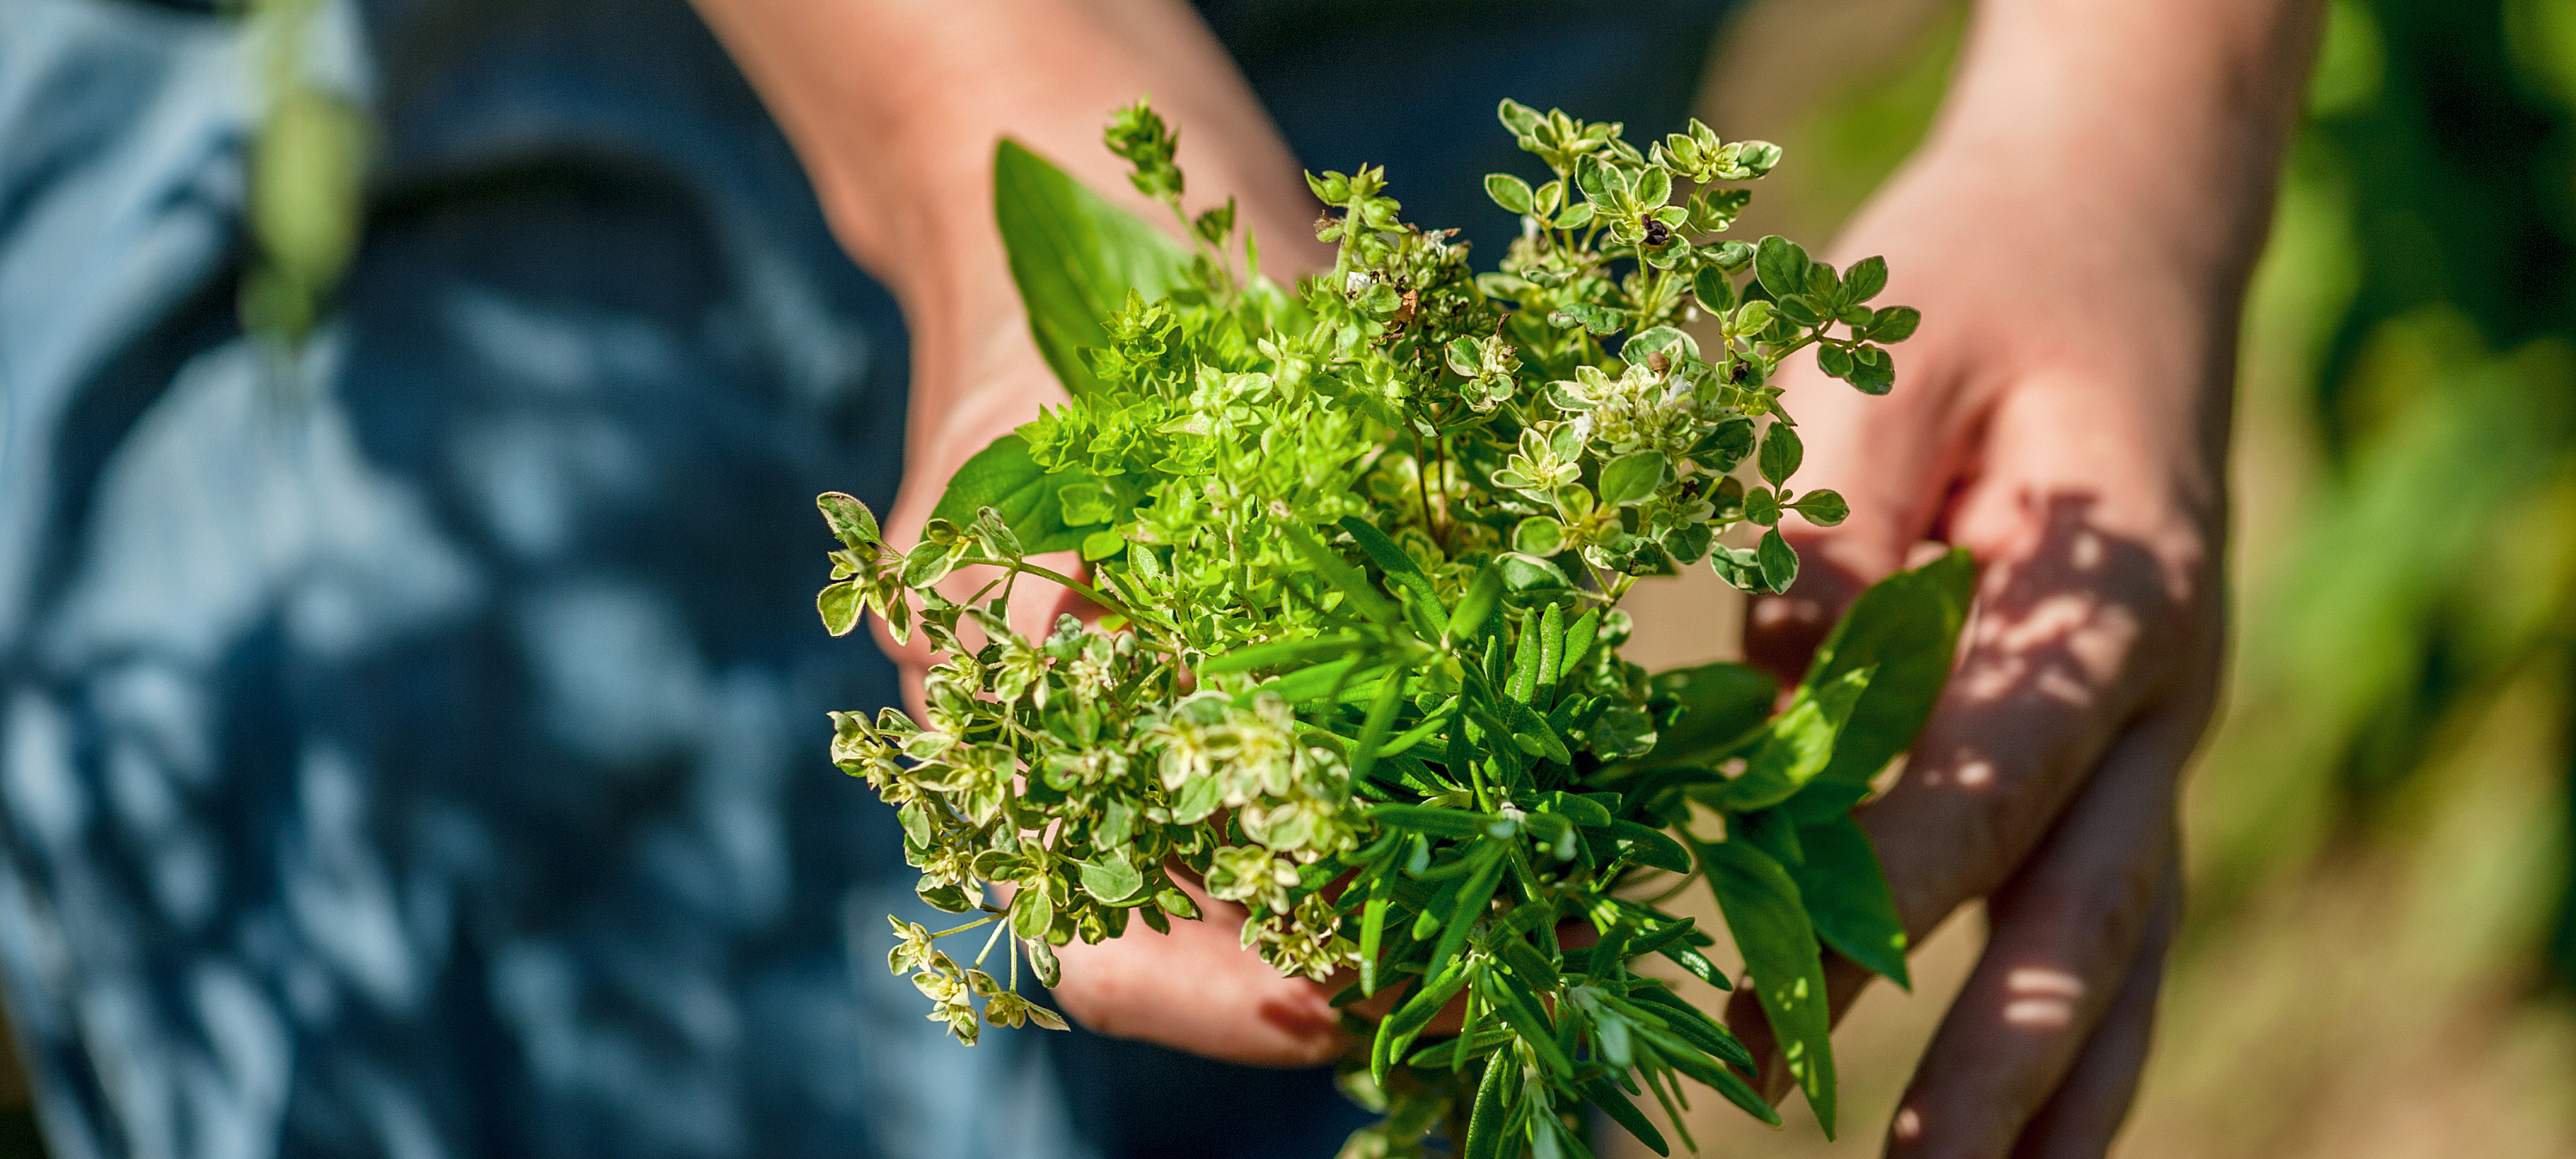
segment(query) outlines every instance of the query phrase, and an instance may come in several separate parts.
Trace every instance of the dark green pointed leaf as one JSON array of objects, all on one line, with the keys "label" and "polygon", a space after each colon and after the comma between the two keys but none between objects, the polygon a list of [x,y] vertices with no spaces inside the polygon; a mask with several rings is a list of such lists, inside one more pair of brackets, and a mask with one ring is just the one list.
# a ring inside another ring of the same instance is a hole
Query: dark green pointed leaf
[{"label": "dark green pointed leaf", "polygon": [[1652,693],[1675,696],[1681,703],[1681,714],[1672,724],[1658,731],[1657,745],[1643,760],[1650,765],[1714,763],[1715,752],[1762,723],[1769,716],[1779,690],[1776,680],[1750,665],[1720,662],[1695,668],[1666,671],[1649,678]]},{"label": "dark green pointed leaf", "polygon": [[1477,576],[1451,613],[1444,635],[1451,642],[1465,641],[1477,633],[1498,604],[1505,587],[1505,581],[1498,567],[1488,564]]},{"label": "dark green pointed leaf", "polygon": [[1852,817],[1847,815],[1798,829],[1804,862],[1789,868],[1818,937],[1854,962],[1910,990],[1906,956],[1908,941],[1887,881],[1867,835]]},{"label": "dark green pointed leaf", "polygon": [[1859,668],[1875,668],[1866,693],[1855,706],[1822,777],[1864,785],[1911,745],[1937,702],[1950,671],[1958,635],[1967,615],[1975,581],[1975,564],[1964,550],[1956,550],[1924,567],[1885,578],[1858,597],[1815,654],[1803,685],[1817,688]]},{"label": "dark green pointed leaf", "polygon": [[1189,253],[1164,233],[1096,194],[1014,140],[1005,139],[997,146],[994,163],[995,216],[1038,348],[1069,393],[1081,398],[1099,387],[1078,352],[1109,345],[1102,320],[1119,309],[1131,289],[1151,300],[1184,283]]},{"label": "dark green pointed leaf", "polygon": [[1344,596],[1347,606],[1367,618],[1382,624],[1393,623],[1399,612],[1369,582],[1363,573],[1351,565],[1306,527],[1291,524],[1284,529],[1285,537],[1314,570]]},{"label": "dark green pointed leaf", "polygon": [[1795,882],[1782,866],[1765,854],[1741,842],[1727,841],[1697,846],[1712,889],[1748,969],[1760,1003],[1788,1065],[1828,1138],[1835,1134],[1835,1074],[1830,1037],[1830,1021],[1819,947]]},{"label": "dark green pointed leaf", "polygon": [[1846,671],[1821,688],[1802,689],[1787,709],[1769,721],[1761,734],[1739,753],[1747,760],[1744,772],[1719,788],[1712,803],[1731,811],[1748,811],[1766,808],[1786,800],[1825,769],[1834,754],[1838,738],[1873,677],[1874,668]]},{"label": "dark green pointed leaf", "polygon": [[952,478],[931,515],[965,528],[974,524],[980,508],[993,507],[1027,552],[1040,553],[1077,550],[1084,534],[1064,521],[1059,493],[1065,486],[1079,482],[1097,482],[1090,472],[1078,469],[1049,473],[1031,458],[1026,441],[1016,434],[1003,436],[968,461]]},{"label": "dark green pointed leaf", "polygon": [[1427,636],[1438,636],[1443,610],[1431,580],[1404,549],[1367,520],[1355,516],[1343,518],[1339,524],[1388,578],[1411,606],[1409,610],[1417,629]]},{"label": "dark green pointed leaf", "polygon": [[1610,827],[1623,855],[1638,863],[1677,873],[1688,873],[1691,867],[1687,851],[1672,836],[1640,823],[1622,819],[1613,821]]},{"label": "dark green pointed leaf", "polygon": [[1345,655],[1367,646],[1368,641],[1348,636],[1277,641],[1243,648],[1203,662],[1198,670],[1201,675],[1213,675],[1275,667],[1309,664]]},{"label": "dark green pointed leaf", "polygon": [[1586,1099],[1645,1146],[1659,1156],[1670,1156],[1670,1148],[1663,1136],[1628,1097],[1607,1079],[1596,1078],[1579,1085]]}]

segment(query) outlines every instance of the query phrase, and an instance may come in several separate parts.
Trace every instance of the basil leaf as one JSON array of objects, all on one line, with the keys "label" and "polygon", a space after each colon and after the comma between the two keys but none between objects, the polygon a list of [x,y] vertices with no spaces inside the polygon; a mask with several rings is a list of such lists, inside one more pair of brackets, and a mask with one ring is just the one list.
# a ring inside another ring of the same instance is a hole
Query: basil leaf
[{"label": "basil leaf", "polygon": [[1829,1140],[1834,1135],[1835,1078],[1826,995],[1819,947],[1796,884],[1780,864],[1742,841],[1695,844],[1712,890],[1746,964],[1762,1008],[1791,1070]]},{"label": "basil leaf", "polygon": [[1803,689],[1788,709],[1772,719],[1751,743],[1745,772],[1716,790],[1712,803],[1735,812],[1763,809],[1786,800],[1827,767],[1837,748],[1840,733],[1873,678],[1874,669],[1848,670],[1820,689]]},{"label": "basil leaf", "polygon": [[1957,639],[1968,612],[1975,580],[1975,564],[1963,549],[1919,568],[1887,577],[1863,592],[1817,650],[1802,686],[1817,689],[1857,669],[1874,668],[1868,689],[1853,708],[1822,777],[1864,785],[1911,745],[1935,706],[1951,669]]},{"label": "basil leaf", "polygon": [[1910,991],[1906,954],[1909,943],[1883,870],[1865,831],[1847,814],[1824,823],[1801,826],[1797,832],[1805,860],[1789,869],[1819,939],[1856,963]]},{"label": "basil leaf", "polygon": [[1079,468],[1050,474],[1031,458],[1026,440],[1015,434],[1001,437],[961,466],[932,512],[932,518],[945,519],[961,527],[972,526],[982,507],[993,507],[1029,554],[1077,550],[1085,533],[1065,523],[1059,491],[1076,482],[1097,482],[1090,472]]},{"label": "basil leaf", "polygon": [[1130,289],[1152,300],[1186,284],[1187,251],[1160,231],[1103,198],[1017,142],[1006,138],[997,145],[993,169],[995,215],[1038,349],[1068,391],[1078,398],[1096,392],[1100,385],[1078,352],[1110,344],[1102,320],[1121,308]]},{"label": "basil leaf", "polygon": [[1707,763],[1711,755],[1764,721],[1777,697],[1778,683],[1769,675],[1747,665],[1724,662],[1654,674],[1648,681],[1651,693],[1675,696],[1681,703],[1681,714],[1668,726],[1658,731],[1658,743],[1645,759],[1648,764]]}]

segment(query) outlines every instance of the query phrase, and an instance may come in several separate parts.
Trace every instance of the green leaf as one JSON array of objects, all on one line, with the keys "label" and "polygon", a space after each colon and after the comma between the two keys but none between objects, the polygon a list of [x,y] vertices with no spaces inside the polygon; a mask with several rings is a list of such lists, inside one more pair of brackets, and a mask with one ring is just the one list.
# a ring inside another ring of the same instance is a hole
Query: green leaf
[{"label": "green leaf", "polygon": [[[1589,303],[1570,303],[1550,314],[1549,322],[1561,327],[1579,326],[1596,335],[1608,335],[1616,332],[1626,324],[1624,315],[1615,310]],[[1589,210],[1588,204],[1576,208]]]},{"label": "green leaf", "polygon": [[1116,904],[1135,896],[1143,886],[1143,874],[1122,854],[1105,853],[1091,860],[1080,863],[1080,878],[1085,891],[1104,904]]},{"label": "green leaf", "polygon": [[1381,681],[1378,694],[1365,720],[1361,737],[1351,760],[1351,775],[1354,780],[1367,779],[1385,742],[1401,700],[1401,694],[1405,682],[1401,673],[1391,672]]},{"label": "green leaf", "polygon": [[1438,618],[1443,609],[1432,582],[1408,553],[1374,525],[1356,515],[1341,520],[1339,524],[1401,592],[1412,606],[1416,627],[1427,636],[1439,635]]},{"label": "green leaf", "polygon": [[1670,835],[1637,822],[1622,819],[1611,822],[1610,828],[1624,855],[1635,862],[1676,873],[1688,873],[1691,865],[1687,851]]},{"label": "green leaf", "polygon": [[1567,629],[1561,666],[1554,679],[1561,682],[1571,675],[1591,648],[1597,637],[1601,620],[1600,611],[1597,607],[1587,611]]},{"label": "green leaf", "polygon": [[1203,676],[1319,662],[1344,655],[1368,646],[1368,641],[1350,636],[1277,641],[1243,648],[1203,662],[1197,670]]},{"label": "green leaf", "polygon": [[1821,777],[1864,785],[1910,747],[1937,702],[1949,674],[1959,632],[1966,619],[1975,581],[1975,564],[1965,550],[1956,550],[1920,568],[1892,575],[1862,592],[1818,649],[1802,684],[1809,689],[1822,687],[1860,669],[1874,669],[1867,690],[1855,706]]},{"label": "green leaf", "polygon": [[1712,963],[1699,949],[1683,942],[1674,942],[1657,947],[1654,952],[1679,965],[1699,980],[1721,990],[1732,990],[1732,984],[1721,970]]},{"label": "green leaf", "polygon": [[1778,683],[1766,673],[1747,665],[1721,662],[1699,667],[1661,672],[1649,678],[1649,691],[1678,698],[1682,712],[1674,722],[1659,731],[1657,746],[1643,760],[1650,765],[1714,763],[1718,751],[1767,719],[1778,695]]},{"label": "green leaf", "polygon": [[1368,809],[1367,816],[1380,824],[1437,837],[1470,839],[1485,836],[1499,819],[1489,814],[1453,808],[1402,804],[1379,804]]},{"label": "green leaf", "polygon": [[1629,1098],[1607,1079],[1595,1078],[1580,1084],[1578,1088],[1587,1100],[1658,1156],[1670,1156],[1669,1145],[1661,1134]]},{"label": "green leaf", "polygon": [[1343,594],[1348,605],[1367,618],[1382,624],[1391,623],[1397,618],[1397,610],[1369,583],[1364,574],[1352,566],[1304,526],[1290,524],[1283,530],[1290,544],[1332,586]]},{"label": "green leaf", "polygon": [[1865,335],[1871,341],[1885,343],[1899,342],[1911,336],[1919,326],[1921,315],[1914,307],[1894,306],[1876,310]]},{"label": "green leaf", "polygon": [[1078,468],[1051,474],[1034,462],[1025,440],[1015,433],[998,439],[958,469],[931,515],[963,527],[974,524],[979,508],[993,507],[1029,554],[1077,550],[1085,534],[1064,521],[1059,491],[1069,484],[1098,481],[1089,472]]},{"label": "green leaf", "polygon": [[1189,252],[1160,231],[1103,198],[1013,140],[1005,138],[996,147],[994,166],[994,213],[1038,348],[1067,390],[1078,398],[1097,391],[1098,382],[1078,352],[1109,345],[1102,320],[1119,309],[1131,289],[1151,300],[1185,284]]},{"label": "green leaf", "polygon": [[1783,486],[1803,462],[1803,444],[1794,427],[1784,422],[1774,422],[1765,432],[1761,442],[1758,458],[1760,473],[1774,487]]},{"label": "green leaf", "polygon": [[1023,939],[1032,940],[1042,939],[1053,922],[1055,908],[1044,889],[1024,887],[1017,891],[1009,908],[1010,919],[1014,932]]},{"label": "green leaf", "polygon": [[1728,1030],[1661,984],[1646,984],[1631,990],[1630,1001],[1663,1017],[1675,1034],[1703,1052],[1748,1071],[1755,1069],[1756,1061],[1748,1048]]},{"label": "green leaf", "polygon": [[1656,451],[1641,451],[1619,457],[1603,467],[1600,474],[1600,500],[1608,506],[1632,506],[1650,499],[1663,478],[1665,463],[1663,455]]},{"label": "green leaf", "polygon": [[1497,844],[1485,842],[1476,853],[1485,860],[1461,890],[1451,912],[1441,917],[1442,929],[1426,967],[1435,972],[1442,970],[1463,950],[1472,932],[1475,918],[1483,915],[1490,903],[1507,859]]},{"label": "green leaf", "polygon": [[1762,237],[1756,248],[1754,263],[1757,279],[1775,300],[1806,293],[1812,261],[1802,247],[1778,235]]},{"label": "green leaf", "polygon": [[1503,574],[1507,588],[1515,592],[1545,589],[1565,589],[1569,584],[1564,572],[1549,560],[1516,552],[1508,552],[1496,557],[1495,564]]},{"label": "green leaf", "polygon": [[1510,1073],[1518,1069],[1518,1064],[1506,1052],[1497,1052],[1489,1058],[1478,1084],[1469,1115],[1467,1136],[1461,1151],[1461,1159],[1500,1159],[1505,1143],[1505,1121],[1508,1116],[1505,1086]]},{"label": "green leaf", "polygon": [[1799,564],[1796,554],[1787,544],[1776,527],[1765,531],[1757,545],[1756,556],[1764,585],[1772,593],[1785,593],[1795,581]]},{"label": "green leaf", "polygon": [[1712,314],[1721,313],[1732,308],[1735,302],[1734,288],[1723,270],[1714,264],[1700,269],[1694,277],[1693,291],[1704,312]]},{"label": "green leaf", "polygon": [[1746,771],[1723,785],[1714,803],[1733,812],[1760,809],[1783,802],[1826,768],[1836,749],[1839,736],[1873,678],[1875,669],[1848,669],[1821,687],[1803,687],[1787,709],[1769,721],[1745,755]]},{"label": "green leaf", "polygon": [[1497,205],[1509,212],[1524,215],[1534,211],[1534,194],[1529,185],[1519,177],[1503,173],[1493,173],[1485,176],[1483,183],[1487,194]]},{"label": "green leaf", "polygon": [[1767,1125],[1777,1127],[1782,1123],[1777,1111],[1734,1070],[1703,1054],[1668,1032],[1640,1025],[1636,1034],[1646,1039],[1654,1053],[1674,1069],[1716,1090],[1729,1101]]},{"label": "green leaf", "polygon": [[853,630],[860,618],[863,608],[860,591],[854,581],[845,580],[822,588],[817,598],[817,607],[824,624],[832,636],[843,636]]},{"label": "green leaf", "polygon": [[1477,633],[1498,605],[1505,586],[1502,574],[1496,566],[1488,563],[1478,574],[1452,611],[1444,632],[1446,639],[1455,642],[1470,639]]},{"label": "green leaf", "polygon": [[1360,941],[1360,984],[1363,995],[1374,995],[1377,987],[1378,960],[1382,949],[1386,923],[1392,899],[1394,880],[1392,869],[1385,869],[1370,879],[1363,915],[1362,933]]},{"label": "green leaf", "polygon": [[[1892,359],[1872,347],[1864,346],[1859,349],[1855,362],[1846,380],[1866,395],[1883,395],[1891,391],[1894,384],[1894,368]],[[1874,359],[1865,357],[1874,353],[1880,355]]]},{"label": "green leaf", "polygon": [[1871,256],[1856,263],[1844,274],[1842,290],[1845,302],[1862,303],[1875,296],[1886,284],[1888,269],[1885,259],[1880,256]]},{"label": "green leaf", "polygon": [[1456,968],[1432,972],[1404,1003],[1382,1021],[1372,1043],[1370,1062],[1373,1076],[1383,1086],[1389,1070],[1413,1039],[1468,982],[1471,970],[1463,964]]},{"label": "green leaf", "polygon": [[1820,489],[1808,492],[1790,505],[1790,509],[1798,512],[1814,525],[1821,527],[1834,527],[1849,516],[1849,507],[1836,491]]},{"label": "green leaf", "polygon": [[1696,844],[1712,889],[1745,962],[1759,1000],[1781,1050],[1828,1139],[1835,1134],[1836,1082],[1830,1037],[1830,1021],[1819,947],[1796,883],[1775,860],[1739,841]]},{"label": "green leaf", "polygon": [[882,543],[878,522],[864,503],[845,493],[828,492],[817,496],[817,505],[834,535],[850,550],[865,553]]},{"label": "green leaf", "polygon": [[1846,814],[1824,823],[1801,826],[1798,832],[1805,861],[1789,868],[1818,937],[1854,962],[1910,990],[1906,954],[1909,943],[1880,863],[1867,836],[1855,819]]},{"label": "green leaf", "polygon": [[1505,1019],[1538,1056],[1545,1067],[1564,1079],[1572,1079],[1576,1073],[1573,1061],[1560,1046],[1531,983],[1515,973],[1499,973],[1486,976],[1498,984],[1490,987],[1488,993]]}]

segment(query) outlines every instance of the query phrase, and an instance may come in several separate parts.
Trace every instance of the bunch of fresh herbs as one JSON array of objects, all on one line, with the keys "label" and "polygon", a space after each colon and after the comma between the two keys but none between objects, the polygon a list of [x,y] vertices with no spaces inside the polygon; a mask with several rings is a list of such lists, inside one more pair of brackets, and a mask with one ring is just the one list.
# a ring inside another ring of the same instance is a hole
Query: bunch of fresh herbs
[{"label": "bunch of fresh herbs", "polygon": [[[924,716],[836,714],[835,759],[897,807],[922,898],[969,919],[947,931],[899,921],[891,968],[911,975],[958,1038],[972,1042],[980,1025],[1063,1024],[1016,992],[1020,960],[1053,984],[1058,946],[1201,916],[1182,879],[1249,911],[1243,940],[1284,973],[1350,981],[1337,1002],[1394,994],[1345,1085],[1388,1117],[1352,1140],[1350,1155],[1413,1155],[1443,1135],[1461,1155],[1587,1155],[1592,1106],[1662,1153],[1668,1144],[1631,1099],[1651,1092],[1678,1130],[1686,1077],[1775,1124],[1739,1040],[1636,964],[1656,957],[1723,988],[1708,934],[1658,904],[1699,880],[1713,890],[1791,1071],[1829,1131],[1835,1102],[1821,947],[1905,982],[1905,937],[1871,846],[1849,813],[1918,730],[1947,672],[1971,577],[1963,555],[1882,581],[1855,604],[1794,690],[1734,663],[1652,674],[1620,657],[1632,584],[1703,560],[1741,590],[1784,591],[1799,565],[1778,524],[1842,520],[1840,496],[1792,488],[1802,444],[1771,380],[1800,351],[1863,392],[1886,392],[1914,310],[1870,305],[1887,273],[1877,258],[1838,272],[1784,239],[1721,240],[1779,149],[1690,127],[1640,151],[1620,129],[1504,102],[1502,125],[1554,175],[1542,185],[1495,173],[1485,188],[1523,227],[1495,271],[1476,273],[1455,234],[1404,224],[1378,167],[1309,177],[1336,265],[1287,289],[1265,278],[1230,204],[1189,216],[1171,130],[1143,103],[1118,113],[1106,136],[1139,190],[1180,214],[1186,249],[1008,141],[996,156],[997,213],[1035,337],[1071,399],[975,457],[956,476],[917,545],[898,551],[850,496],[819,499],[840,546],[818,607],[836,635],[876,612],[900,641],[921,632],[942,657],[924,680]],[[1006,624],[1005,604],[1030,584],[1071,588],[1101,612],[1030,640]],[[990,926],[963,962],[939,940]],[[958,573],[990,578],[961,601],[941,592]],[[1444,1008],[1464,1012],[1454,1036],[1424,1035]]]}]

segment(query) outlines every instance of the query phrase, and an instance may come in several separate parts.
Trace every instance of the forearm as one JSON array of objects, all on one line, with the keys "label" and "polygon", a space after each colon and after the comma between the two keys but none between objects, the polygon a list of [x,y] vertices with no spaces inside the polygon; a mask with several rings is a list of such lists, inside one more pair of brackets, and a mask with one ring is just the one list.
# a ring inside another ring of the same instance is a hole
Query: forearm
[{"label": "forearm", "polygon": [[[1888,292],[1923,308],[1927,335],[1916,347],[1952,344],[1987,354],[1958,363],[1975,374],[1916,376],[1898,410],[1946,435],[1898,442],[1888,453],[1924,459],[1887,479],[1975,467],[1945,459],[1982,424],[2016,421],[2043,404],[2065,412],[2035,421],[2061,428],[2049,442],[2086,444],[2065,458],[2070,488],[2115,462],[2133,463],[2137,477],[2115,501],[2186,513],[2205,531],[2223,525],[2223,477],[2238,317],[2246,280],[2270,220],[2281,153],[2298,118],[2321,0],[1981,0],[1950,96],[1926,146],[1847,231],[1845,257],[1885,251],[1895,272]],[[1929,519],[1938,495],[1846,496],[1909,525]],[[2000,411],[2005,383],[2053,385],[2014,393],[2019,408]],[[1828,390],[1819,418],[1856,407]]]},{"label": "forearm", "polygon": [[990,168],[995,142],[1005,134],[1020,139],[1091,186],[1166,226],[1171,215],[1133,192],[1118,161],[1099,144],[1107,113],[1150,92],[1159,111],[1184,129],[1180,145],[1193,207],[1239,197],[1244,218],[1279,264],[1302,256],[1313,212],[1294,161],[1230,60],[1186,4],[1169,0],[696,0],[702,12],[738,60],[798,151],[839,240],[901,301],[915,340],[912,444],[1016,421],[1008,412],[1035,408],[1034,400],[975,397],[994,367],[1019,358],[995,345],[1027,342],[993,218]]},{"label": "forearm", "polygon": [[2159,257],[2203,291],[2233,299],[2268,226],[2279,159],[2297,119],[2323,7],[2322,0],[1980,0],[1954,88],[1928,152],[1986,159],[2070,212],[2160,241]]}]

